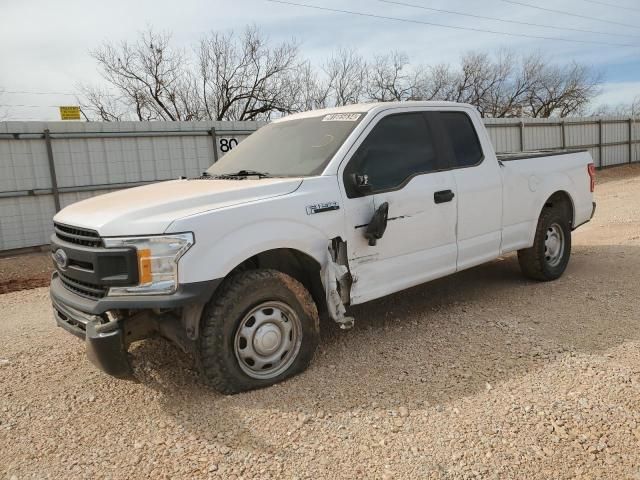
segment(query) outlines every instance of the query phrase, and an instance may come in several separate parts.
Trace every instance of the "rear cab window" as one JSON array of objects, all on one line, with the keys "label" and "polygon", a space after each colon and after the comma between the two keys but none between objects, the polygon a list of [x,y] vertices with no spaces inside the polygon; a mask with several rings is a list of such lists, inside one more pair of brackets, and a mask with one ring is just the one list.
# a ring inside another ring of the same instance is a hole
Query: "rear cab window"
[{"label": "rear cab window", "polygon": [[441,124],[450,142],[452,153],[451,168],[462,168],[474,166],[480,164],[484,158],[484,156],[479,139],[471,118],[465,112],[448,112],[444,111],[439,114]]}]

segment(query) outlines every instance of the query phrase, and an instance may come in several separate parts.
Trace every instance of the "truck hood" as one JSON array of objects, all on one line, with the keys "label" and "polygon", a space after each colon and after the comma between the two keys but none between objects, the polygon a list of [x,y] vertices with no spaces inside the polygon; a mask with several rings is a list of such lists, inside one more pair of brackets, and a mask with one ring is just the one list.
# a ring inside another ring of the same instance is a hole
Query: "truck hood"
[{"label": "truck hood", "polygon": [[54,218],[55,222],[95,230],[102,236],[122,236],[156,234],[163,233],[173,221],[186,216],[286,194],[294,192],[303,181],[299,178],[268,178],[266,179],[245,179],[231,180],[209,179],[172,180],[118,191],[90,198],[73,204],[60,211]]}]

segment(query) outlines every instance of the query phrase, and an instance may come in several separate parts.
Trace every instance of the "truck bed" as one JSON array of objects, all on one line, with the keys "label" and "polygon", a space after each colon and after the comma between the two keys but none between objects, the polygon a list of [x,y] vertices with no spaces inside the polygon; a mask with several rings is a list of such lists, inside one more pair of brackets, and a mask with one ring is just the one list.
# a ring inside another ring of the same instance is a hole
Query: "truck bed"
[{"label": "truck bed", "polygon": [[522,160],[541,157],[545,157],[570,154],[588,151],[584,149],[548,149],[546,150],[537,150],[521,152],[513,152],[496,154],[498,160],[503,162],[507,161]]}]

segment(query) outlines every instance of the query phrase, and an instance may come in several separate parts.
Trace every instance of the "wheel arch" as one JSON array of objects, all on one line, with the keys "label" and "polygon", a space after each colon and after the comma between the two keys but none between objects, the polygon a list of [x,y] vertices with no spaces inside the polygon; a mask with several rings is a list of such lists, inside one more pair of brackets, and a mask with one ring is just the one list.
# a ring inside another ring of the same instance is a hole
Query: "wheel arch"
[{"label": "wheel arch", "polygon": [[[571,232],[574,214],[572,197],[565,191],[556,191],[548,197],[540,211],[534,232],[531,246],[518,250],[518,262],[523,273],[526,277],[540,281],[548,281],[558,279],[565,270],[569,260],[571,249]],[[546,244],[553,234],[551,230],[555,227],[562,230],[562,235],[555,235],[562,241]],[[562,225],[564,217],[569,219],[568,225]]]},{"label": "wheel arch", "polygon": [[575,212],[575,205],[570,193],[565,190],[557,190],[548,197],[540,210],[540,215],[543,209],[548,208],[552,208],[557,207],[564,208],[569,215],[569,219],[572,230],[574,228]]},{"label": "wheel arch", "polygon": [[273,269],[286,274],[299,281],[310,293],[321,315],[327,312],[326,298],[321,276],[321,265],[314,257],[300,250],[292,248],[277,248],[262,251],[253,255],[236,265],[225,277],[224,282],[239,272],[254,269]]}]

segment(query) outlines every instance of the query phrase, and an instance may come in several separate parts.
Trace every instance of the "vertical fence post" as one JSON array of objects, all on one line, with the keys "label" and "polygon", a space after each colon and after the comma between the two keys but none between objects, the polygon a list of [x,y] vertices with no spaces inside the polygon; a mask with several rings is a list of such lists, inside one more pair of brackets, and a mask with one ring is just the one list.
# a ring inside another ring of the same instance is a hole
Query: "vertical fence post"
[{"label": "vertical fence post", "polygon": [[603,122],[601,118],[598,120],[599,132],[599,139],[598,143],[599,155],[599,167],[602,168],[603,166]]},{"label": "vertical fence post", "polygon": [[566,141],[566,124],[564,119],[563,118],[561,125],[562,144],[562,148],[563,150],[566,149],[567,142]]},{"label": "vertical fence post", "polygon": [[213,152],[214,162],[215,164],[218,160],[217,135],[216,130],[216,129],[217,128],[213,127],[212,127],[210,131],[210,133],[212,138],[213,148]]},{"label": "vertical fence post", "polygon": [[632,163],[633,149],[633,119],[631,116],[628,120],[628,136],[629,142],[628,147],[628,163]]},{"label": "vertical fence post", "polygon": [[54,200],[55,209],[56,213],[60,211],[60,200],[56,174],[55,165],[52,148],[50,133],[49,129],[44,129],[44,138],[46,146],[51,184],[52,186],[52,192]]},{"label": "vertical fence post", "polygon": [[520,148],[521,152],[524,152],[524,130],[525,126],[523,121],[521,120],[519,125],[520,127],[519,132]]}]

